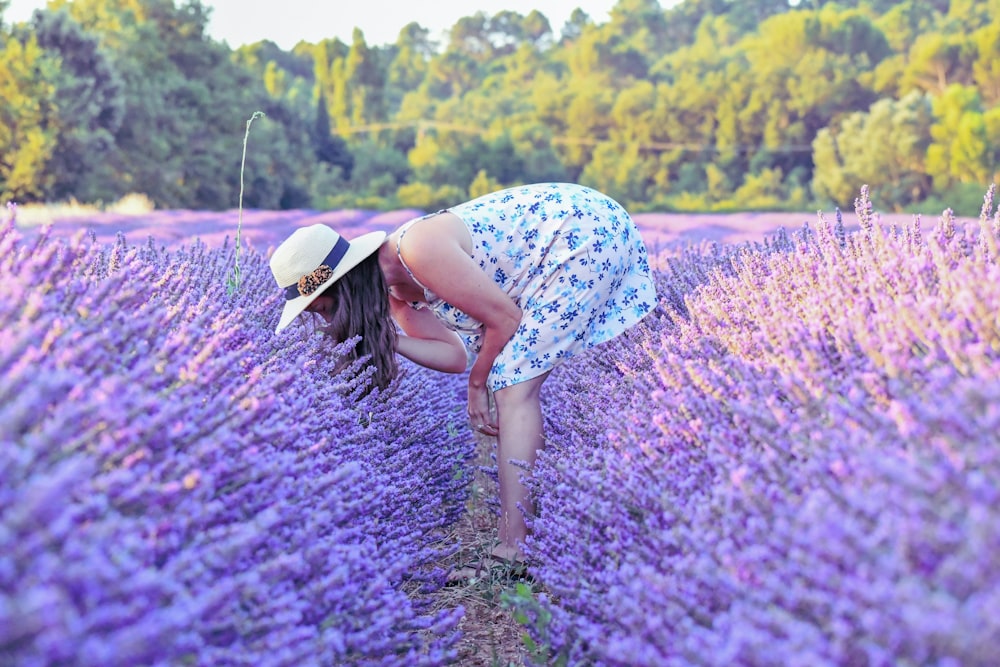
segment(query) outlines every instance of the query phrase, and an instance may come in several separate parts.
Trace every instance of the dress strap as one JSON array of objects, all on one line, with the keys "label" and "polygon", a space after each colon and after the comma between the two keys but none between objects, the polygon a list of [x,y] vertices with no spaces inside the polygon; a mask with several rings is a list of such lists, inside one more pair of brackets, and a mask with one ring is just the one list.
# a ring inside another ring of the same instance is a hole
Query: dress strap
[{"label": "dress strap", "polygon": [[396,250],[399,261],[410,277],[420,288],[426,292],[429,291],[427,287],[422,284],[415,276],[402,257],[400,248],[401,242],[406,233],[413,224],[429,217],[431,217],[428,215],[415,219],[406,224],[401,230],[397,239]]}]

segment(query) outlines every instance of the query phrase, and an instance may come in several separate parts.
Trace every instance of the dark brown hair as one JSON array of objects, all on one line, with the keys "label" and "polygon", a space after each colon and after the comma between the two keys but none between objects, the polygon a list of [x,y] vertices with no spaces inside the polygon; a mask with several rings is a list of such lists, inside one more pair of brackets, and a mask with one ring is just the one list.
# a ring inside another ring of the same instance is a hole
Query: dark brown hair
[{"label": "dark brown hair", "polygon": [[373,253],[322,293],[333,298],[333,306],[329,322],[319,328],[339,343],[359,335],[361,339],[343,365],[367,355],[371,356],[370,362],[376,369],[372,378],[374,385],[384,390],[396,376],[398,368],[395,352],[397,340],[397,328],[390,314],[388,285],[378,263],[378,253]]}]

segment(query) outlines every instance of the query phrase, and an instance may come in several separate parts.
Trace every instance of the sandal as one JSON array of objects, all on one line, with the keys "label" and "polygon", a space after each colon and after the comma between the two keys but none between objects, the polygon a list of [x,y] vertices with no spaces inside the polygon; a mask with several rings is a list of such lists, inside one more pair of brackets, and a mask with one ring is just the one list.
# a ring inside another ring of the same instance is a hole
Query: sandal
[{"label": "sandal", "polygon": [[502,576],[508,579],[513,580],[529,582],[533,581],[526,563],[522,558],[516,557],[512,559],[496,554],[487,554],[479,559],[460,567],[450,572],[446,580],[446,585],[452,585],[465,583],[473,579],[481,578],[484,573],[494,570],[502,570]]}]

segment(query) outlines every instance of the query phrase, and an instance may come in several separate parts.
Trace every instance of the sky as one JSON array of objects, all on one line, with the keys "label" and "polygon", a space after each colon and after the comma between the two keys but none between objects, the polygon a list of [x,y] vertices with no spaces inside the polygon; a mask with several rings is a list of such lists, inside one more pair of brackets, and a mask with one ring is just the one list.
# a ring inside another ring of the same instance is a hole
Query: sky
[{"label": "sky", "polygon": [[[617,0],[432,0],[425,2],[409,0],[202,0],[203,5],[212,9],[208,31],[212,38],[227,42],[232,49],[268,38],[287,51],[301,40],[312,42],[337,37],[349,44],[355,27],[361,28],[368,44],[372,46],[394,43],[401,29],[409,23],[415,21],[429,30],[432,38],[443,42],[444,33],[461,18],[482,11],[491,15],[503,10],[512,10],[525,15],[536,9],[546,16],[557,36],[575,8],[579,7],[598,23],[608,22],[610,9],[617,4]],[[4,16],[4,23],[10,24],[28,20],[35,9],[44,8],[47,0],[12,0]],[[184,0],[175,0],[179,6]],[[665,6],[673,4],[660,1]]]}]

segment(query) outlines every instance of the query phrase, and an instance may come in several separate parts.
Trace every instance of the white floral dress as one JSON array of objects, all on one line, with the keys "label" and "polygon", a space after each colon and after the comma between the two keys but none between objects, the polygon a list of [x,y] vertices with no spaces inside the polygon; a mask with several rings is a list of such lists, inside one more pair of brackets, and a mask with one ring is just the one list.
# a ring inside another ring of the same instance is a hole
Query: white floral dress
[{"label": "white floral dress", "polygon": [[[505,189],[447,209],[465,222],[473,239],[473,259],[517,304],[523,313],[520,327],[494,361],[487,383],[492,391],[539,376],[576,353],[617,336],[641,320],[654,308],[657,299],[644,243],[630,216],[618,203],[602,193],[577,184],[545,183]],[[479,351],[483,325],[422,286],[427,303],[412,302],[414,308],[429,307],[440,321],[459,334],[472,354]],[[410,225],[431,216],[423,216],[407,223],[398,237],[397,250]]]}]

